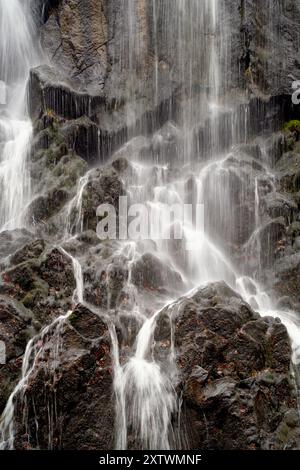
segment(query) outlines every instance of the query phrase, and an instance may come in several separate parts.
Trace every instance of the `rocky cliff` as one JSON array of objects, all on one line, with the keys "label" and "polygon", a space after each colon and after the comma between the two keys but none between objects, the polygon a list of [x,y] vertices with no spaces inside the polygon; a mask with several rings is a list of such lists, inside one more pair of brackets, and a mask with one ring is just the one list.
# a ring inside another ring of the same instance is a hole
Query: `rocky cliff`
[{"label": "rocky cliff", "polygon": [[[145,188],[150,194],[159,183],[160,163],[169,163],[163,175],[165,185],[176,181],[184,169],[181,157],[186,150],[181,127],[184,120],[196,163],[204,163],[214,142],[208,108],[202,105],[211,92],[207,72],[208,51],[202,50],[203,32],[191,15],[191,29],[187,35],[179,34],[187,18],[173,8],[175,0],[40,0],[35,12],[39,19],[39,32],[44,53],[43,64],[31,70],[28,86],[28,109],[34,126],[30,165],[33,198],[26,210],[27,228],[0,233],[0,341],[9,342],[6,365],[0,366],[0,413],[20,378],[23,360],[30,340],[35,337],[28,359],[29,371],[14,398],[15,447],[19,449],[109,449],[115,446],[116,400],[114,385],[117,340],[121,365],[126,364],[143,321],[153,312],[161,309],[153,333],[154,341],[146,360],[156,362],[164,375],[171,356],[176,372],[175,389],[182,402],[180,429],[176,410],[171,417],[170,442],[177,449],[295,449],[300,447],[300,430],[297,397],[297,369],[292,363],[292,345],[286,329],[278,318],[260,317],[255,299],[256,286],[251,283],[252,295],[247,303],[224,282],[211,283],[186,295],[186,279],[149,244],[133,264],[117,241],[100,242],[95,232],[98,221],[95,210],[102,202],[112,204],[118,212],[118,196],[139,194],[139,170],[132,160],[155,162],[147,174]],[[222,1],[222,15],[217,27],[221,57],[219,99],[225,110],[218,119],[218,150],[229,152],[221,170],[228,180],[230,209],[234,224],[219,232],[235,267],[246,266],[243,274],[257,276],[277,305],[300,316],[300,120],[300,109],[291,100],[292,82],[300,78],[300,0]],[[192,197],[195,186],[193,166],[184,181],[187,197]],[[141,437],[129,429],[128,448],[142,448]],[[207,216],[212,233],[221,226],[217,211]],[[237,121],[238,139],[232,150],[233,136],[227,137]],[[207,179],[206,193],[214,192],[218,184]],[[78,295],[78,274],[83,282],[83,298]],[[161,308],[174,295],[180,299],[167,308]],[[58,330],[55,320],[70,312]],[[169,250],[175,258],[180,247],[174,243]],[[142,298],[144,310],[136,314]],[[257,219],[261,222],[259,230],[254,230]],[[197,8],[193,13],[204,22]],[[213,35],[208,26],[205,36]],[[73,260],[80,261],[81,272]],[[235,102],[234,118],[230,107]]]}]

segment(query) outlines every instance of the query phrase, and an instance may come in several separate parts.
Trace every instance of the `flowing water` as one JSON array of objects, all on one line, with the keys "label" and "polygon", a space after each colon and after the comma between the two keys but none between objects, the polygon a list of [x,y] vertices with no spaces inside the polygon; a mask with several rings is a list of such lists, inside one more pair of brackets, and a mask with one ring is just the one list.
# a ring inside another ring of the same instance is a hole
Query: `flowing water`
[{"label": "flowing water", "polygon": [[0,230],[24,226],[24,210],[30,198],[30,180],[28,162],[32,133],[32,127],[31,122],[27,115],[26,90],[27,81],[29,76],[29,69],[38,63],[38,52],[35,44],[34,27],[30,7],[30,0],[0,0],[0,79],[2,86],[3,104],[0,104],[0,190],[1,194],[0,209]]},{"label": "flowing water", "polygon": [[[109,296],[106,310],[119,314],[119,319],[133,317],[140,327],[129,353],[124,356],[114,322],[110,323],[114,369],[114,386],[116,402],[116,448],[126,449],[130,438],[144,449],[167,449],[180,447],[179,424],[174,425],[174,415],[180,420],[180,403],[175,391],[177,376],[175,364],[176,351],[172,342],[165,366],[155,360],[153,352],[156,323],[162,310],[174,313],[177,298],[208,282],[224,280],[261,314],[279,317],[288,329],[293,344],[294,362],[300,360],[300,325],[295,312],[277,310],[259,282],[260,262],[255,272],[236,262],[234,254],[235,238],[240,215],[234,214],[232,208],[237,197],[241,208],[251,200],[255,209],[248,236],[243,241],[247,250],[254,251],[257,259],[261,249],[257,235],[261,228],[259,182],[261,176],[271,183],[273,178],[267,160],[258,173],[240,164],[242,157],[234,148],[226,154],[224,150],[247,139],[247,106],[240,112],[238,100],[226,95],[230,87],[226,80],[230,63],[230,27],[223,20],[224,0],[153,0],[149,1],[124,0],[125,24],[122,57],[129,59],[121,65],[130,70],[133,79],[144,65],[147,42],[142,33],[146,21],[152,22],[153,73],[151,82],[140,86],[154,86],[153,104],[158,103],[161,86],[161,73],[167,66],[162,59],[165,46],[173,57],[177,74],[184,84],[180,98],[180,110],[177,124],[168,123],[167,134],[176,135],[180,142],[172,159],[169,148],[147,156],[148,162],[138,160],[131,162],[134,175],[125,182],[131,203],[143,203],[151,212],[151,235],[148,241],[134,240],[116,243],[115,257],[128,267],[129,274],[126,286],[126,305],[118,304]],[[20,89],[24,91],[29,68],[35,61],[30,20],[26,12],[27,2],[0,0],[1,24],[5,26],[0,33],[3,40],[0,46],[2,79],[6,85],[8,101],[0,115],[1,149],[0,185],[3,185],[4,195],[1,202],[1,227],[15,227],[22,223],[22,211],[28,200],[30,188],[26,163],[27,152],[31,136],[31,124],[26,118],[24,93],[18,102],[12,98]],[[1,420],[2,448],[14,448],[14,417],[16,400],[24,400],[24,390],[43,350],[39,341],[50,333],[59,341],[61,329],[68,317],[69,313],[55,321],[29,342],[24,358],[22,376],[9,399]],[[79,182],[76,195],[65,208],[65,227],[61,251],[72,260],[77,285],[73,298],[74,302],[85,303],[85,288],[81,264],[75,256],[69,254],[65,245],[83,232],[82,203],[83,194],[94,173],[91,169]],[[169,294],[154,300],[139,293],[132,281],[132,267],[135,261],[149,253],[161,261],[171,279]],[[195,224],[194,213],[189,213],[183,222],[179,216],[171,220],[166,211],[166,205],[187,203],[204,207],[205,226]],[[136,107],[128,107],[127,122],[130,128],[136,117]],[[177,240],[162,239],[161,234],[178,231],[183,235]],[[128,81],[127,98],[130,103],[134,103],[133,82]],[[195,135],[200,126],[204,131],[204,145],[200,146]],[[22,24],[17,35],[11,20],[12,13]],[[153,138],[159,147],[164,137],[158,132]],[[126,143],[134,148],[136,140]],[[14,75],[12,64],[18,63]],[[108,275],[113,266],[112,262],[107,269]],[[151,14],[147,16],[149,5]]]}]

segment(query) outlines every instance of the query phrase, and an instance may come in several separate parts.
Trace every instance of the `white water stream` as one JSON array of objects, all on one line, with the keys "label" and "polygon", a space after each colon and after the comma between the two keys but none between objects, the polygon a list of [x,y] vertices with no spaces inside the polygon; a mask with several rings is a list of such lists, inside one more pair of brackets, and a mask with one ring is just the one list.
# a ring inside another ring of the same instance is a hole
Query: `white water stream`
[{"label": "white water stream", "polygon": [[0,206],[0,230],[17,228],[24,226],[24,210],[30,198],[30,179],[28,162],[32,133],[32,125],[27,113],[26,89],[30,68],[38,63],[39,55],[34,34],[34,28],[30,6],[30,0],[0,0],[0,78],[3,98],[0,107],[0,191],[1,195]]},{"label": "white water stream", "polygon": [[[153,168],[153,161],[145,165],[135,161],[136,181],[128,183],[128,191],[133,199],[146,204],[153,209],[153,231],[168,231],[170,223],[164,211],[164,204],[184,203],[186,196],[186,183],[192,173],[194,190],[193,201],[218,209],[218,228],[227,226],[229,236],[233,221],[230,194],[230,174],[224,165],[228,156],[220,154],[221,142],[220,113],[229,108],[226,102],[220,100],[225,73],[220,64],[221,53],[226,54],[226,37],[217,30],[221,13],[220,0],[167,0],[163,10],[167,40],[172,48],[172,36],[177,35],[175,56],[179,65],[178,72],[186,86],[180,130],[183,136],[182,166],[179,177],[170,180],[167,173],[172,170],[166,164]],[[161,310],[155,311],[147,318],[148,305],[137,296],[129,276],[128,291],[134,306],[131,313],[143,324],[138,334],[132,351],[125,361],[120,359],[120,347],[114,325],[110,325],[114,364],[114,383],[116,399],[116,448],[127,449],[129,433],[146,449],[169,449],[176,446],[171,420],[180,407],[175,391],[176,374],[174,345],[171,345],[168,371],[164,370],[154,359],[152,352],[154,329]],[[25,88],[29,69],[36,61],[32,39],[32,27],[28,10],[28,2],[0,0],[0,38],[1,78],[5,84],[8,104],[0,109],[0,185],[3,196],[0,205],[0,228],[14,228],[23,224],[22,214],[30,195],[30,185],[26,162],[32,129],[26,114]],[[270,298],[259,284],[234,267],[225,245],[216,240],[212,233],[196,229],[190,219],[183,227],[183,240],[177,246],[171,241],[155,240],[153,253],[169,267],[179,273],[183,281],[182,294],[202,284],[222,280],[226,282],[263,315],[279,317],[286,326],[292,339],[295,363],[300,360],[300,323],[295,312],[277,311]],[[0,423],[1,448],[14,448],[14,425],[15,399],[20,400],[43,349],[40,342],[51,332],[59,342],[60,331],[70,313],[56,320],[28,343],[23,362],[22,377],[8,400]],[[209,143],[211,160],[202,166],[193,161],[192,132],[203,109],[197,107],[203,99],[209,111]],[[66,209],[67,217],[64,240],[83,231],[81,212],[83,194],[89,178],[89,173],[79,181],[77,194]],[[136,2],[132,1],[130,8],[125,10],[129,13],[129,70],[135,70],[145,47],[134,34],[136,27]],[[121,253],[127,260],[129,268],[138,257],[149,252],[149,245],[131,241],[122,243]],[[62,249],[65,255],[72,259],[77,286],[72,299],[76,302],[84,303],[84,285],[81,265],[78,260]],[[158,22],[162,13],[161,0],[153,0],[153,21]],[[204,90],[194,101],[193,90],[196,81],[205,82]],[[231,140],[235,140],[238,133],[234,110],[231,116]],[[159,88],[159,65],[156,57],[154,64],[156,94]],[[170,298],[166,304],[173,308],[175,299]],[[78,214],[74,221],[70,222],[73,210]],[[135,119],[129,111],[128,123]],[[156,43],[155,50],[158,55],[160,44]],[[258,194],[255,190],[255,198],[258,205]],[[254,225],[260,222],[257,214]],[[153,30],[158,34],[158,26]],[[191,168],[183,166],[191,163]],[[150,181],[154,171],[156,176]]]}]

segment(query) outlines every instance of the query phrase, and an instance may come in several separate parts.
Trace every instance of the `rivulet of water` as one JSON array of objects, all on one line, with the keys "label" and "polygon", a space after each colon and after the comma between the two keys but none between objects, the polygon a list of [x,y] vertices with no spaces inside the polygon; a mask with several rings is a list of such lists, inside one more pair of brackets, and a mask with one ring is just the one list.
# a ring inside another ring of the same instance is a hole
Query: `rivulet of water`
[{"label": "rivulet of water", "polygon": [[38,43],[35,33],[34,24],[30,8],[31,4],[30,0],[0,0],[0,78],[5,97],[4,103],[0,105],[0,190],[1,194],[0,209],[0,230],[24,226],[24,214],[26,205],[29,201],[30,195],[30,177],[28,165],[28,159],[32,135],[32,124],[27,114],[26,89],[30,68],[37,64],[39,60]]},{"label": "rivulet of water", "polygon": [[[257,236],[261,227],[259,184],[258,174],[238,164],[244,156],[227,150],[247,138],[248,115],[246,106],[241,115],[236,96],[229,100],[227,93],[230,86],[226,81],[230,64],[230,26],[223,22],[225,0],[121,0],[124,19],[121,29],[120,73],[127,71],[129,78],[126,82],[127,124],[133,134],[147,131],[137,126],[133,129],[138,113],[144,111],[136,106],[137,84],[139,94],[151,87],[153,91],[153,108],[159,103],[164,75],[164,89],[172,90],[172,77],[177,77],[181,83],[176,96],[178,104],[177,122],[168,122],[169,133],[175,133],[181,141],[173,162],[169,151],[161,150],[159,159],[153,162],[153,152],[149,152],[148,159],[131,162],[135,178],[124,181],[131,202],[144,203],[151,211],[151,237],[147,241],[126,240],[114,245],[114,254],[128,270],[128,278],[125,283],[126,307],[113,304],[109,294],[107,302],[114,368],[114,388],[116,404],[116,449],[127,449],[130,445],[152,450],[177,448],[180,442],[174,435],[173,423],[180,411],[180,405],[176,392],[176,348],[172,337],[167,367],[156,359],[153,353],[155,329],[162,311],[174,309],[174,293],[178,297],[206,283],[223,280],[234,289],[260,314],[279,317],[286,326],[292,341],[295,364],[300,361],[300,321],[294,312],[278,310],[260,282],[245,273],[247,266],[236,264],[232,255],[236,227],[242,216],[232,211],[237,197],[241,205],[252,199],[255,213],[249,225],[249,239],[245,241],[245,248],[261,250]],[[0,0],[0,8],[3,40],[0,46],[0,55],[3,72],[1,77],[7,89],[8,103],[0,112],[0,159],[0,183],[3,187],[0,227],[15,227],[21,223],[23,209],[29,197],[29,184],[26,157],[31,135],[31,124],[26,118],[25,99],[13,100],[13,95],[25,85],[29,67],[35,60],[31,23],[26,2]],[[62,326],[69,314],[56,320],[28,343],[23,361],[22,377],[10,397],[1,419],[0,432],[3,448],[13,448],[15,431],[14,426],[15,400],[24,397],[24,389],[36,365],[36,360],[43,352],[40,342],[51,330],[58,345]],[[165,286],[170,292],[162,298],[140,294],[132,282],[132,270],[135,262],[148,253],[157,258],[161,271],[165,267],[178,276],[180,286]],[[91,173],[87,173],[79,182],[76,196],[66,207],[66,223],[62,243],[83,233],[82,201]],[[196,226],[191,218],[170,220],[166,213],[166,205],[188,202],[203,205],[207,214],[205,227]],[[124,314],[132,317],[140,327],[132,344],[126,346],[125,355],[116,332],[116,326]],[[65,255],[72,260],[77,287],[73,297],[74,302],[84,303],[85,289],[81,264],[77,258],[61,248]],[[182,232],[182,240],[159,239],[154,235],[178,229]],[[266,179],[272,181],[272,174],[267,162],[263,162]],[[17,33],[13,27],[13,17],[24,24]],[[8,50],[19,64],[13,73],[13,64],[8,57]],[[157,134],[154,144],[160,145],[164,138]],[[88,251],[80,256],[90,262]],[[167,64],[164,57],[171,57],[173,64]],[[112,263],[107,268],[108,274]]]}]

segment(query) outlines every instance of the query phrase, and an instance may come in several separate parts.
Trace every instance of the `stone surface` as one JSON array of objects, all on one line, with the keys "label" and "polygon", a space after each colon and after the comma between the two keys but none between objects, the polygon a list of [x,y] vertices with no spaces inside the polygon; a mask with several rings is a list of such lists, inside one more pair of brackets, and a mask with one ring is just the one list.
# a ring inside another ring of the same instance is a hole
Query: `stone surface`
[{"label": "stone surface", "polygon": [[145,254],[137,261],[134,264],[131,271],[131,277],[133,284],[141,288],[157,291],[173,291],[177,292],[183,289],[183,281],[180,274],[174,270],[172,270],[154,255],[150,254]]},{"label": "stone surface", "polygon": [[[79,305],[72,313],[61,332],[57,356],[57,368],[53,367],[51,356],[57,347],[55,335],[50,332],[41,346],[40,360],[38,365],[30,376],[26,390],[26,402],[17,399],[16,427],[17,435],[14,448],[27,450],[32,448],[74,450],[105,450],[113,448],[114,438],[114,408],[112,398],[112,363],[109,334],[106,324],[97,316],[84,307]],[[25,426],[21,418],[27,409],[28,419]]]},{"label": "stone surface", "polygon": [[296,397],[290,373],[290,344],[286,329],[278,320],[269,317],[261,318],[234,292],[225,283],[215,283],[202,288],[188,298],[184,297],[171,308],[161,315],[156,331],[156,339],[163,349],[170,343],[170,314],[174,325],[173,335],[178,371],[178,382],[177,389],[180,393],[182,401],[181,425],[186,434],[185,446],[189,449],[287,449],[299,446],[300,431]]},{"label": "stone surface", "polygon": [[[196,111],[195,126],[189,123],[191,153],[202,162],[209,155],[208,148],[212,141],[207,104],[206,51],[198,55],[204,31],[191,25],[196,50],[190,51],[190,39],[179,44],[179,30],[184,27],[184,16],[174,9],[174,0],[47,0],[39,0],[34,7],[44,14],[40,26],[41,42],[50,63],[31,69],[28,91],[29,111],[34,127],[34,137],[30,159],[30,170],[34,197],[28,208],[27,219],[30,229],[0,233],[0,340],[7,342],[7,364],[0,367],[0,412],[20,375],[23,356],[27,341],[58,317],[73,309],[59,336],[52,329],[39,345],[42,354],[26,388],[26,404],[17,396],[16,448],[21,449],[36,448],[106,450],[114,446],[114,408],[111,346],[107,320],[114,317],[123,361],[133,346],[140,324],[131,314],[133,309],[130,291],[146,304],[145,312],[151,314],[170,294],[178,296],[184,287],[180,274],[150,253],[134,260],[130,287],[129,266],[117,242],[100,243],[95,232],[97,223],[96,210],[101,203],[111,203],[118,211],[118,197],[126,194],[126,184],[136,184],[137,173],[130,161],[153,159],[157,164],[169,162],[164,176],[167,183],[180,176],[182,157],[185,153],[180,128],[185,112]],[[253,140],[235,147],[222,165],[221,172],[230,189],[227,209],[232,213],[232,227],[221,223],[217,205],[224,201],[213,171],[209,172],[205,190],[212,195],[207,220],[213,239],[218,230],[228,251],[239,260],[254,230],[257,216],[262,224],[258,232],[260,259],[253,253],[255,267],[260,262],[270,290],[282,307],[299,309],[300,301],[300,160],[298,136],[281,130],[283,121],[294,118],[300,111],[291,106],[291,82],[300,78],[299,43],[300,0],[220,1],[222,42],[223,58],[231,61],[222,77],[221,93],[241,104],[237,114],[240,124],[244,123],[246,108]],[[209,285],[178,301],[174,307],[163,312],[157,326],[153,351],[161,367],[167,369],[172,336],[174,340],[178,378],[176,390],[182,398],[182,448],[194,449],[294,449],[300,447],[299,418],[289,370],[291,350],[286,330],[278,320],[260,317],[225,284]],[[79,219],[84,231],[78,237],[64,242],[64,247],[82,262],[85,300],[97,307],[97,314],[83,305],[74,306],[73,294],[76,284],[71,259],[54,245],[66,227],[66,216],[73,235]],[[215,147],[223,152],[231,147],[232,114],[225,108],[214,124],[223,134]],[[78,181],[90,168],[90,174],[79,205],[69,213],[68,205],[78,190]],[[149,169],[145,190],[150,192],[159,179],[159,166]],[[195,194],[195,175],[192,171],[186,183],[187,197],[192,200]],[[188,51],[192,56],[193,81],[184,57]],[[175,331],[170,335],[170,311]],[[276,178],[270,176],[269,166],[275,168]],[[241,142],[245,140],[245,130],[240,130]],[[180,65],[179,46],[185,63]],[[98,168],[113,155],[110,164]],[[165,18],[175,29],[166,28]],[[27,428],[21,418],[28,415]],[[153,20],[156,14],[158,19],[155,31]]]}]

